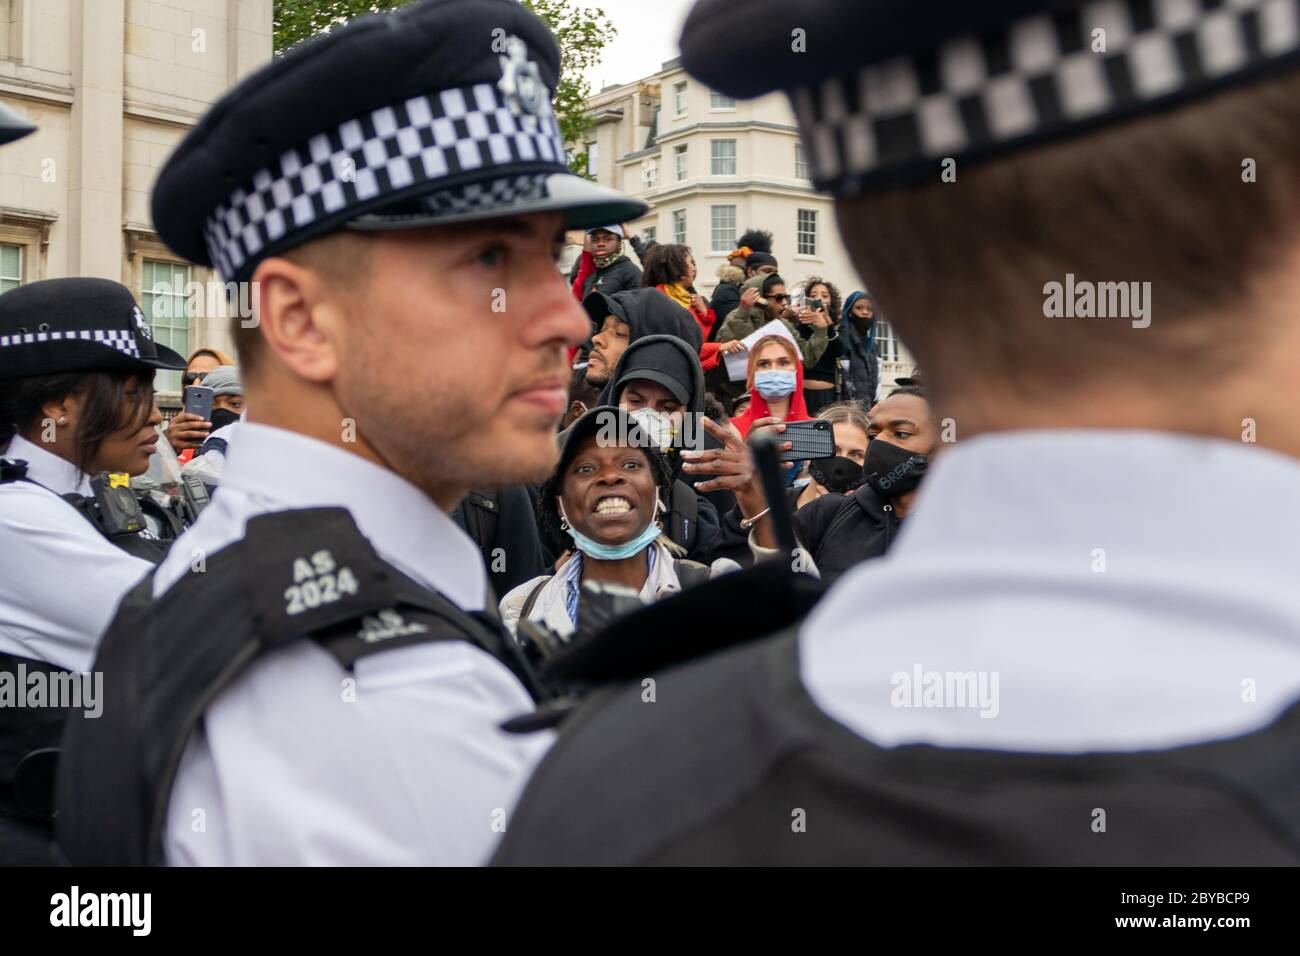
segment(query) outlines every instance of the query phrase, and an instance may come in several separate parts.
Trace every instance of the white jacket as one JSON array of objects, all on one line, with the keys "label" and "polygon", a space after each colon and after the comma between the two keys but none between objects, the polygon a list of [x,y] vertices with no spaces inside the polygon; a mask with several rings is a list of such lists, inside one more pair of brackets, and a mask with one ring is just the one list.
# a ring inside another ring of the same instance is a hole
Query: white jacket
[{"label": "white jacket", "polygon": [[[570,579],[581,574],[581,553],[572,556],[552,575],[538,577],[517,586],[505,595],[499,605],[502,621],[514,635],[524,605],[530,595],[540,582],[545,582],[528,616],[529,620],[542,622],[563,637],[569,637],[575,630],[575,625],[569,616],[566,603]],[[680,591],[681,587],[674,565],[674,556],[660,538],[649,546],[655,550],[655,561],[639,594],[643,602],[650,603]],[[736,563],[728,559],[717,559],[710,567],[710,577],[740,569]]]}]

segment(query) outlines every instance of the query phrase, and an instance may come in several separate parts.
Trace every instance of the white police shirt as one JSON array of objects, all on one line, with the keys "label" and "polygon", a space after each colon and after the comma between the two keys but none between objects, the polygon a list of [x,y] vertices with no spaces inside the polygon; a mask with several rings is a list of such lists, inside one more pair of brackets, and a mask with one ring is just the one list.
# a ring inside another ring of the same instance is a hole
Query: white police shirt
[{"label": "white police shirt", "polygon": [[220,484],[230,444],[234,441],[243,420],[230,423],[210,433],[204,444],[213,439],[219,439],[220,444],[209,448],[207,452],[202,452],[202,446],[192,459],[181,466],[182,475],[193,476],[208,484],[215,485]]},{"label": "white police shirt", "polygon": [[16,435],[0,457],[28,462],[27,476],[44,488],[20,480],[0,485],[0,652],[43,661],[69,671],[89,671],[100,640],[122,597],[150,571],[153,565],[112,545],[83,515],[57,496],[68,493],[92,494],[88,477],[80,475],[75,465]]},{"label": "white police shirt", "polygon": [[[1017,431],[977,437],[948,448],[938,457],[890,553],[845,575],[804,624],[799,636],[802,681],[821,709],[865,738],[885,747],[922,742],[944,746],[1068,753],[1157,749],[1244,734],[1267,725],[1300,696],[1300,461],[1253,445],[1140,430]],[[973,674],[987,692],[983,701],[935,692],[927,704],[924,690],[950,675]]]},{"label": "white police shirt", "polygon": [[[486,862],[526,778],[552,741],[551,734],[512,736],[498,729],[502,720],[532,710],[531,699],[511,672],[486,652],[462,640],[418,645],[363,657],[354,665],[355,693],[347,701],[339,664],[313,641],[298,641],[261,657],[207,709],[181,760],[169,806],[163,850],[170,865],[468,865]],[[229,453],[220,491],[192,528],[176,542],[155,578],[154,594],[159,596],[184,575],[200,554],[212,554],[241,537],[248,517],[293,508],[345,506],[382,558],[468,611],[484,610],[489,590],[477,546],[429,499],[402,477],[340,448],[285,430],[245,421]]]}]

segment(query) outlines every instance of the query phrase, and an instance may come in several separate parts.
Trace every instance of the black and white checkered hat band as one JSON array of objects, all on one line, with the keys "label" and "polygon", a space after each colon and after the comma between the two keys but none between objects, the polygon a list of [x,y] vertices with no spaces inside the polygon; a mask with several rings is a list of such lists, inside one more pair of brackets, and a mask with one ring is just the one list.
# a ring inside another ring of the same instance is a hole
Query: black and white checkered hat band
[{"label": "black and white checkered hat band", "polygon": [[71,330],[19,333],[0,336],[0,348],[34,344],[53,341],[76,340],[89,341],[109,346],[135,358],[141,358],[134,334],[124,330],[95,330]]},{"label": "black and white checkered hat band", "polygon": [[1034,15],[1014,22],[1003,32],[951,39],[938,50],[888,61],[790,93],[810,159],[812,178],[818,188],[844,193],[938,173],[940,159],[990,154],[1014,144],[1049,138],[1104,119],[1125,115],[1279,65],[1300,55],[1300,0],[1092,0],[1067,13]]},{"label": "black and white checkered hat band", "polygon": [[225,281],[234,278],[245,264],[260,257],[269,246],[280,243],[289,234],[309,228],[323,219],[346,221],[350,209],[360,215],[383,204],[387,197],[419,189],[413,187],[466,173],[527,164],[565,170],[565,144],[547,99],[538,115],[512,109],[495,84],[483,83],[412,98],[348,121],[332,132],[318,134],[300,147],[286,151],[274,166],[259,172],[210,216],[204,231],[212,261]]},{"label": "black and white checkered hat band", "polygon": [[[555,173],[526,173],[519,176],[505,176],[485,182],[473,182],[450,189],[437,190],[420,196],[406,215],[413,218],[427,219],[431,216],[466,216],[478,212],[499,212],[500,207],[528,199],[546,199],[546,180]],[[400,215],[394,215],[386,208],[382,218],[386,220],[400,219]],[[365,222],[365,216],[356,221]]]},{"label": "black and white checkered hat band", "polygon": [[430,214],[462,215],[484,210],[492,210],[523,200],[541,199],[546,197],[545,182],[552,173],[543,173],[504,177],[481,183],[471,183],[458,188],[437,191],[420,197],[419,204]]}]

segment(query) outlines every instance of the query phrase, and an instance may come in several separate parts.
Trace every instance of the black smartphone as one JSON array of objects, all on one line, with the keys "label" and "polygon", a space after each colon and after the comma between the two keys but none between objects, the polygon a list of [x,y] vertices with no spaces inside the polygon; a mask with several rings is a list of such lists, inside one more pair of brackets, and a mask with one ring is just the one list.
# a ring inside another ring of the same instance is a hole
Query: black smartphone
[{"label": "black smartphone", "polygon": [[816,420],[786,423],[784,432],[775,435],[777,442],[792,441],[792,449],[780,453],[780,461],[795,461],[833,457],[835,453],[833,426],[829,420]]},{"label": "black smartphone", "polygon": [[813,299],[809,301],[809,307],[814,310],[824,310],[826,304],[820,299]]},{"label": "black smartphone", "polygon": [[214,397],[214,390],[208,386],[195,385],[186,387],[184,391],[183,411],[197,415],[205,421],[209,421],[212,413]]}]

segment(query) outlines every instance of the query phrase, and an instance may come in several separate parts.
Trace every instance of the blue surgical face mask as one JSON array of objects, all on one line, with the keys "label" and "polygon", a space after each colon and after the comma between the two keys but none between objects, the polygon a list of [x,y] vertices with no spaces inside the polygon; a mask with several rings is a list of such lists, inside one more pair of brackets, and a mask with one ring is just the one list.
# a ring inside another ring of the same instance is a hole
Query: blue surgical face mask
[{"label": "blue surgical face mask", "polygon": [[606,545],[592,539],[573,528],[564,511],[563,503],[559,502],[559,512],[569,526],[566,532],[573,540],[576,547],[584,554],[594,559],[611,561],[629,558],[639,553],[652,543],[662,534],[662,530],[652,518],[646,528],[635,538],[620,545]]},{"label": "blue surgical face mask", "polygon": [[796,375],[795,371],[779,370],[763,370],[755,373],[754,380],[754,388],[767,399],[783,398],[792,394],[796,387]]}]

